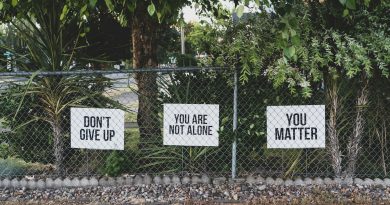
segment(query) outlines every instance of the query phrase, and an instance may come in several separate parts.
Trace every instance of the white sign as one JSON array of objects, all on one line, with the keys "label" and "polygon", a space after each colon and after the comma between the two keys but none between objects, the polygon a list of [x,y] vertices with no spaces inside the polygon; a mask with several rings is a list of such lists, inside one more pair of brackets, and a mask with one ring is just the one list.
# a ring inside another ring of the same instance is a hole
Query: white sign
[{"label": "white sign", "polygon": [[325,105],[301,105],[299,106],[267,106],[267,148],[325,148]]},{"label": "white sign", "polygon": [[74,148],[100,149],[107,150],[124,150],[124,111],[117,109],[84,108],[71,108],[71,147]]},{"label": "white sign", "polygon": [[218,146],[219,142],[219,105],[203,104],[164,104],[164,139],[163,141],[164,145],[194,146]]}]

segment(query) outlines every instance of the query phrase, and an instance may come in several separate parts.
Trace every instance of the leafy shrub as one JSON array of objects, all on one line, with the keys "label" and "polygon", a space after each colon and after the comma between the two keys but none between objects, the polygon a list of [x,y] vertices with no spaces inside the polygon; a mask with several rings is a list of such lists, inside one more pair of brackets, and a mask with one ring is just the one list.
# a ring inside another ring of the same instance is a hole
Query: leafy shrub
[{"label": "leafy shrub", "polygon": [[21,159],[13,157],[9,157],[5,159],[0,159],[0,176],[4,177],[11,176],[18,176],[31,174],[44,173],[44,172],[53,171],[53,169],[51,165],[45,165],[38,163],[28,163]]},{"label": "leafy shrub", "polygon": [[14,158],[8,158],[4,159],[0,159],[0,176],[9,176],[22,175],[26,173],[27,173],[27,167],[28,167],[26,162],[22,160]]},{"label": "leafy shrub", "polygon": [[123,169],[124,170],[125,163],[125,158],[117,151],[113,151],[106,159],[105,163],[101,171],[104,175],[113,176],[117,176],[122,173]]},{"label": "leafy shrub", "polygon": [[10,155],[11,157],[11,152],[10,147],[8,143],[7,143],[4,142],[0,144],[0,158],[5,159],[9,157]]}]

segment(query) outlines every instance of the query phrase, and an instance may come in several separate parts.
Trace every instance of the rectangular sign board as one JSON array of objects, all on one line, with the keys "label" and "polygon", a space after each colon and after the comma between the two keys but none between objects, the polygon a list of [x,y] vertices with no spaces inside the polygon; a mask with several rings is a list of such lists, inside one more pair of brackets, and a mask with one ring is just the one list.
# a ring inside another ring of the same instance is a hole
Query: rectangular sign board
[{"label": "rectangular sign board", "polygon": [[164,104],[164,137],[163,144],[166,145],[191,146],[218,146],[219,142],[219,105],[209,104]]},{"label": "rectangular sign board", "polygon": [[124,150],[124,111],[117,109],[86,108],[71,108],[71,147],[74,148],[99,149],[104,150]]},{"label": "rectangular sign board", "polygon": [[267,106],[267,148],[325,148],[325,105],[300,105],[298,106]]}]

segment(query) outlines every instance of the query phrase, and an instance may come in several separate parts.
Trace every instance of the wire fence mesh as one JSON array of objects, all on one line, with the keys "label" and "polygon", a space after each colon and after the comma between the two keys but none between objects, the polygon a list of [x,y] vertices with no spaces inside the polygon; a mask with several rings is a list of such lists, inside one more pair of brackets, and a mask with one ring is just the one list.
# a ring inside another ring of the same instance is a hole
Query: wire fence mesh
[{"label": "wire fence mesh", "polygon": [[[283,177],[306,176],[310,177],[325,176],[334,177],[348,174],[348,168],[354,166],[353,175],[361,177],[388,177],[387,165],[390,161],[388,150],[387,133],[389,129],[390,117],[389,100],[376,94],[369,95],[368,103],[358,107],[357,102],[359,86],[341,82],[336,91],[321,83],[313,85],[312,97],[305,98],[286,87],[276,87],[263,76],[252,77],[247,83],[238,83],[237,98],[234,98],[234,71],[226,68],[196,68],[174,69],[167,68],[142,71],[105,71],[38,73],[3,73],[0,78],[0,158],[0,176],[5,177],[33,175],[40,176],[79,176],[104,175],[115,176],[127,174],[177,174],[186,175],[207,174],[211,176],[231,176],[233,170],[239,176],[258,174],[264,176]],[[273,123],[282,123],[278,120],[290,123],[291,130],[283,132],[283,148],[267,148],[267,136],[271,131],[266,129]],[[295,115],[286,111],[279,111],[270,118],[267,114],[272,106],[291,106],[295,105],[324,105],[325,112],[311,109],[306,116],[299,107],[293,107]],[[308,145],[322,134],[326,140],[324,148],[304,148],[302,137],[307,139]],[[123,135],[123,142],[104,143],[114,136],[107,128],[111,122],[117,138]],[[113,110],[95,110],[87,119],[83,110],[74,108],[104,108]],[[323,133],[310,127],[310,120],[323,125]],[[355,144],[358,151],[355,165],[350,152]],[[78,135],[83,143],[79,145],[71,140],[74,135]],[[233,117],[235,99],[237,104],[237,119]],[[233,130],[233,120],[237,120],[237,128]],[[83,131],[76,126],[92,128]],[[96,149],[81,148],[87,145]],[[307,124],[308,129],[298,128]],[[233,142],[238,146],[233,150]],[[357,144],[350,143],[357,139]],[[181,125],[169,126],[176,123]]]}]

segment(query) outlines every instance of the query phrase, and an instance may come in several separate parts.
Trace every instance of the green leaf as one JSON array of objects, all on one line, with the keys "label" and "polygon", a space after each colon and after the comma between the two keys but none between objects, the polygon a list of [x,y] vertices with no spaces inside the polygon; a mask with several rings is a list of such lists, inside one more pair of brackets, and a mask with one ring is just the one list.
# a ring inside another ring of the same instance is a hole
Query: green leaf
[{"label": "green leaf", "polygon": [[3,8],[3,2],[0,2],[0,10],[4,9]]},{"label": "green leaf", "polygon": [[244,9],[244,5],[239,5],[238,7],[237,5],[236,11],[237,17],[240,18],[243,16]]},{"label": "green leaf", "polygon": [[288,39],[289,37],[288,32],[286,31],[282,31],[282,38],[284,39]]},{"label": "green leaf", "polygon": [[292,56],[294,61],[296,62],[298,58],[298,56],[296,55],[294,55]]},{"label": "green leaf", "polygon": [[343,5],[345,5],[347,0],[339,0],[339,2]]},{"label": "green leaf", "polygon": [[26,88],[23,92],[22,98],[19,102],[18,108],[17,109],[12,120],[14,122],[16,118],[17,114],[18,115],[24,100],[33,81],[36,76],[37,76],[40,71],[38,70],[39,71],[35,71],[31,76],[27,82],[27,84],[25,88]]},{"label": "green leaf", "polygon": [[297,28],[298,26],[298,21],[295,17],[291,17],[289,20],[289,25],[293,28]]},{"label": "green leaf", "polygon": [[349,15],[349,10],[348,9],[344,9],[343,13],[343,17],[345,17]]},{"label": "green leaf", "polygon": [[372,0],[364,0],[364,5],[367,7],[369,7],[369,5],[371,1]]},{"label": "green leaf", "polygon": [[130,12],[134,12],[136,7],[136,5],[134,4],[127,4],[127,8]]},{"label": "green leaf", "polygon": [[294,29],[290,29],[291,36],[296,36],[296,31]]},{"label": "green leaf", "polygon": [[89,3],[90,7],[95,7],[95,6],[97,2],[97,0],[89,0]]},{"label": "green leaf", "polygon": [[80,14],[82,14],[86,11],[87,7],[87,5],[84,5],[80,10]]},{"label": "green leaf", "polygon": [[14,8],[18,3],[18,0],[12,0],[11,3],[11,4]]},{"label": "green leaf", "polygon": [[292,44],[296,46],[300,45],[300,39],[298,35],[294,36],[291,38],[291,40]]},{"label": "green leaf", "polygon": [[106,5],[110,11],[113,11],[114,10],[114,6],[111,0],[105,0]]},{"label": "green leaf", "polygon": [[[270,3],[269,0],[265,0],[261,1],[266,7],[270,7]],[[257,6],[260,6],[260,2],[259,5]]]},{"label": "green leaf", "polygon": [[152,16],[155,12],[155,6],[152,1],[151,3],[147,8],[149,15]]},{"label": "green leaf", "polygon": [[295,55],[295,51],[296,51],[294,46],[289,47],[284,49],[284,54],[287,58],[291,58],[292,57]]},{"label": "green leaf", "polygon": [[65,4],[63,8],[60,16],[60,20],[62,21],[64,19],[68,12],[68,6]]},{"label": "green leaf", "polygon": [[118,20],[120,24],[120,25],[124,26],[128,25],[126,24],[128,23],[126,18],[124,14],[123,16],[123,13],[121,13],[118,18]]},{"label": "green leaf", "polygon": [[161,23],[161,19],[162,15],[160,12],[157,12],[157,15],[159,23]]},{"label": "green leaf", "polygon": [[346,7],[349,9],[355,10],[356,8],[356,0],[346,0]]}]

